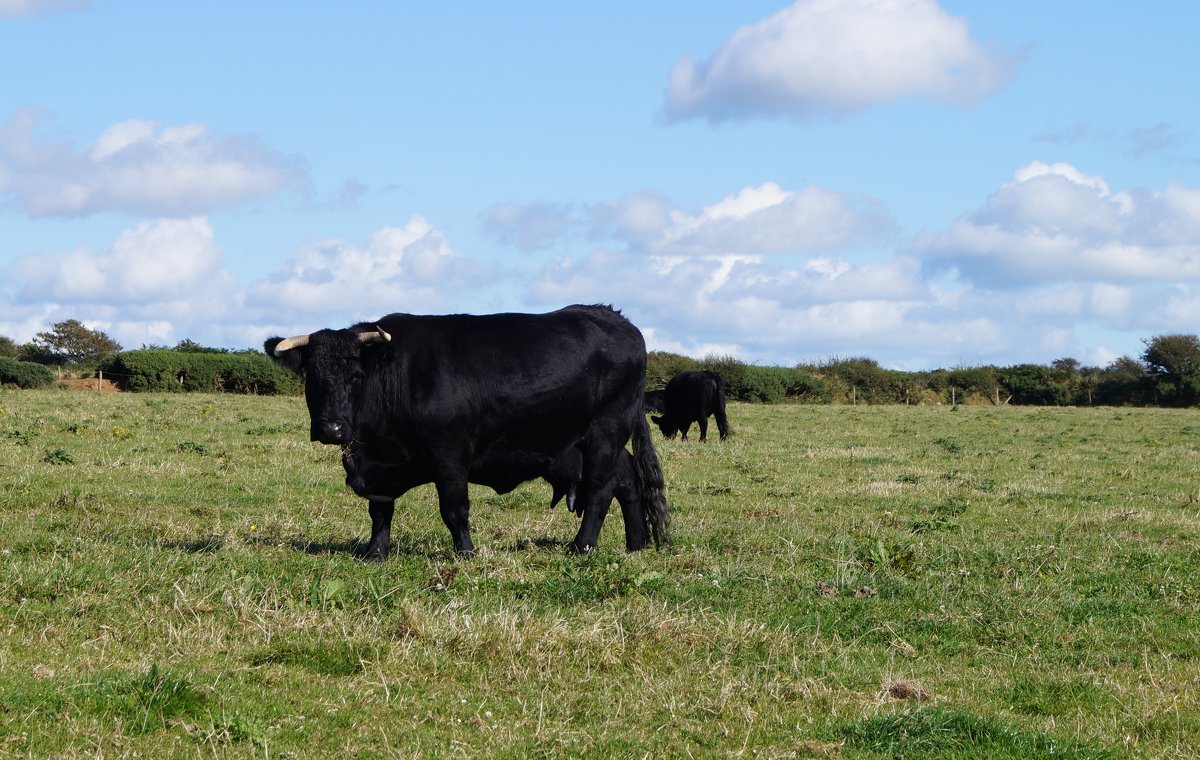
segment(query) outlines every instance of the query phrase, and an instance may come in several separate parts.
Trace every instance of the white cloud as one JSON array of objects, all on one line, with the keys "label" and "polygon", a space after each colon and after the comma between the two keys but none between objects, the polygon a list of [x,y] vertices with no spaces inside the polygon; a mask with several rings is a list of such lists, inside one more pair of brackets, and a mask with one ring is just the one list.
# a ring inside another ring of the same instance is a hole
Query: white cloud
[{"label": "white cloud", "polygon": [[708,61],[699,64],[686,55],[674,65],[666,95],[666,114],[673,119],[701,117],[716,121],[757,115],[807,117],[828,113],[846,114],[902,98],[916,97],[967,105],[1008,83],[1016,61],[989,51],[971,37],[965,20],[948,15],[934,0],[798,0],[794,4],[757,23],[737,30]]},{"label": "white cloud", "polygon": [[1069,164],[1034,162],[1016,172],[1013,179],[989,197],[984,208],[960,218],[945,231],[921,236],[914,250],[933,267],[950,267],[964,280],[990,287],[1019,287],[1058,282],[1103,282],[1118,285],[1200,278],[1200,192],[1173,183],[1161,192],[1136,191],[1113,193],[1104,179],[1087,175]]},{"label": "white cloud", "polygon": [[[1048,361],[1064,355],[1099,356],[1094,347],[1110,341],[1200,323],[1200,288],[1175,284],[1174,276],[1196,281],[1190,239],[1195,239],[1200,193],[1174,183],[1161,192],[1115,192],[1105,180],[1069,165],[1034,162],[1017,170],[981,207],[946,230],[925,235],[907,250],[869,259],[836,251],[864,229],[875,232],[888,215],[874,208],[856,224],[831,213],[795,214],[794,207],[829,197],[853,213],[857,208],[825,190],[788,191],[772,183],[744,188],[698,210],[685,212],[659,193],[637,194],[593,209],[597,232],[608,233],[606,245],[584,256],[563,257],[546,265],[530,288],[532,302],[548,308],[572,301],[605,301],[627,310],[660,348],[683,347],[694,356],[713,347],[748,360],[774,363],[832,355],[867,355],[890,366],[919,367]],[[958,276],[943,277],[944,268],[952,267]]]},{"label": "white cloud", "polygon": [[92,327],[105,330],[125,346],[135,348],[144,343],[171,343],[188,336],[218,344],[224,336],[220,323],[244,318],[235,305],[233,279],[224,267],[223,255],[208,221],[204,218],[147,220],[119,233],[110,245],[99,249],[81,247],[71,251],[22,256],[3,272],[4,288],[0,288],[0,333],[24,342],[54,322],[74,318]]},{"label": "white cloud", "polygon": [[207,282],[223,278],[223,255],[213,239],[213,230],[205,218],[143,222],[122,232],[107,250],[97,252],[86,248],[64,253],[24,257],[16,261],[10,274],[23,282],[17,297],[24,302],[70,302],[117,305],[142,304],[186,298]]},{"label": "white cloud", "polygon": [[38,138],[37,131],[48,118],[45,112],[26,108],[0,125],[0,198],[8,197],[32,216],[78,216],[101,212],[132,212],[163,216],[191,216],[270,195],[303,179],[299,161],[279,155],[251,136],[215,137],[200,123],[165,128],[152,121],[131,120],[112,125],[92,145],[80,150],[67,143],[57,143]]},{"label": "white cloud", "polygon": [[694,352],[720,346],[721,352],[753,360],[845,351],[847,345],[891,344],[895,347],[911,346],[911,336],[925,334],[920,325],[907,319],[933,295],[915,279],[920,267],[908,260],[861,265],[829,258],[820,259],[816,267],[789,269],[772,259],[760,256],[706,256],[648,257],[640,252],[601,250],[581,259],[563,258],[546,266],[532,287],[533,299],[546,306],[574,302],[608,302],[636,313],[638,325],[653,332],[656,347],[689,346]]},{"label": "white cloud", "polygon": [[146,343],[172,344],[185,337],[212,345],[236,347],[257,346],[268,334],[346,324],[392,312],[439,313],[478,303],[472,296],[493,283],[497,277],[451,246],[440,231],[416,215],[403,226],[376,229],[361,245],[333,238],[304,245],[273,275],[239,289],[225,266],[222,253],[207,219],[167,219],[141,223],[123,231],[103,251],[84,248],[56,254],[23,256],[0,276],[0,333],[24,342],[53,322],[72,317],[107,330],[127,348]]},{"label": "white cloud", "polygon": [[788,191],[772,181],[746,188],[694,213],[675,208],[669,199],[659,194],[639,194],[593,208],[594,227],[649,253],[688,255],[813,253],[839,249],[867,240],[878,238],[893,228],[893,222],[877,202],[869,200],[855,200],[836,192],[816,187]]},{"label": "white cloud", "polygon": [[272,319],[294,320],[298,317],[348,323],[396,311],[437,312],[456,302],[459,291],[484,287],[490,278],[475,261],[453,248],[442,233],[420,216],[413,216],[404,227],[386,227],[373,232],[363,246],[337,239],[308,243],[268,279],[250,286],[246,294],[246,306],[270,314]]},{"label": "white cloud", "polygon": [[[324,326],[341,326],[394,311],[422,313],[549,310],[573,302],[608,302],[621,309],[648,335],[650,347],[699,355],[715,352],[775,365],[832,356],[869,356],[888,366],[920,368],[1107,356],[1106,348],[1165,331],[1191,332],[1200,321],[1200,274],[1194,274],[1200,193],[1186,186],[1116,192],[1106,180],[1065,164],[1031,163],[946,230],[928,234],[905,251],[839,250],[864,239],[878,243],[889,216],[880,209],[819,188],[795,191],[770,183],[742,188],[697,209],[685,211],[661,194],[643,193],[590,209],[598,246],[546,262],[521,297],[498,296],[499,271],[485,270],[420,215],[356,241],[332,238],[305,243],[270,276],[238,289],[225,269],[214,232],[205,218],[163,219],[129,227],[106,246],[22,258],[0,276],[0,332],[22,341],[54,321],[72,317],[106,327],[123,344],[172,343],[186,336],[212,345],[255,346],[268,334],[291,334]],[[134,127],[97,142],[96,151],[116,150],[139,133]]]}]

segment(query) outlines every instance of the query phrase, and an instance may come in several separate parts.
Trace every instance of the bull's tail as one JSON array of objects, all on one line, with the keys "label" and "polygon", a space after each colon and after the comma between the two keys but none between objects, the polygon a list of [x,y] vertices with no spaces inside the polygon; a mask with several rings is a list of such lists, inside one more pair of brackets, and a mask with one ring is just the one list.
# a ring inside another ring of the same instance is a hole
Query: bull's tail
[{"label": "bull's tail", "polygon": [[653,444],[645,415],[638,413],[633,435],[632,446],[634,454],[636,487],[646,528],[652,536],[657,547],[670,541],[669,531],[670,519],[662,470]]},{"label": "bull's tail", "polygon": [[726,387],[723,378],[718,374],[714,372],[717,388],[715,409],[714,411],[721,441],[727,439],[730,433],[727,417],[726,406],[727,402],[726,395]]}]

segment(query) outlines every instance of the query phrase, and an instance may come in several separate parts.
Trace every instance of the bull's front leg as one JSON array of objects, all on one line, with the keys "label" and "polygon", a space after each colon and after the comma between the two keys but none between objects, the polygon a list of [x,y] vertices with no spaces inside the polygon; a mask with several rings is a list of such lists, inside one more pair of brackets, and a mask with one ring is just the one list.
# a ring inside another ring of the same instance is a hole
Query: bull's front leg
[{"label": "bull's front leg", "polygon": [[582,513],[582,521],[576,537],[569,546],[570,551],[581,554],[591,552],[597,544],[599,534],[613,498],[614,472],[614,454],[604,451],[593,451],[584,454],[593,458],[583,468],[584,476],[577,490],[577,500],[578,508]]},{"label": "bull's front leg", "polygon": [[450,531],[455,552],[462,557],[474,557],[475,549],[469,532],[469,506],[467,482],[465,478],[447,478],[438,480],[435,485],[438,493],[440,513],[445,524]]},{"label": "bull's front leg", "polygon": [[391,546],[390,534],[391,524],[394,512],[395,500],[371,499],[367,501],[372,523],[372,536],[364,558],[370,561],[383,561],[387,559]]},{"label": "bull's front leg", "polygon": [[593,496],[587,499],[582,500],[586,505],[581,508],[582,518],[580,528],[575,538],[568,547],[572,553],[582,554],[589,553],[595,549],[600,531],[608,511],[611,499],[601,500]]}]

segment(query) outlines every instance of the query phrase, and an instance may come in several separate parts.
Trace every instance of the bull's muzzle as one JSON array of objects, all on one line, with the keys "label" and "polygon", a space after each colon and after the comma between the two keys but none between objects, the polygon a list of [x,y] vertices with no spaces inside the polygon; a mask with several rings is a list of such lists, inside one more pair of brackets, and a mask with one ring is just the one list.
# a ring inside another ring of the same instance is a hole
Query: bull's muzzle
[{"label": "bull's muzzle", "polygon": [[351,440],[350,426],[338,421],[320,421],[313,424],[311,430],[311,440],[320,442],[324,444],[345,444]]}]

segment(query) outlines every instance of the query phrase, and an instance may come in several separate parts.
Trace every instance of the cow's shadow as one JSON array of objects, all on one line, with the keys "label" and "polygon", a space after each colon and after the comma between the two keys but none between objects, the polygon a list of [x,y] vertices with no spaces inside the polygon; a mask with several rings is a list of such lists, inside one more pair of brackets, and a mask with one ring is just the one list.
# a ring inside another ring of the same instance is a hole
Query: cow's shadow
[{"label": "cow's shadow", "polygon": [[[366,559],[369,541],[359,538],[344,538],[314,541],[295,538],[282,543],[293,551],[313,556],[348,555],[358,559]],[[393,536],[390,556],[438,557],[446,554],[449,549],[449,541],[436,536],[401,536]],[[570,540],[560,536],[540,535],[522,537],[513,541],[492,544],[492,549],[497,552],[509,554],[521,554],[539,551],[569,551]],[[225,537],[211,534],[190,539],[161,541],[158,545],[163,549],[190,554],[216,554],[229,544]],[[279,540],[263,536],[248,539],[246,543],[261,545],[280,546]]]},{"label": "cow's shadow", "polygon": [[161,548],[190,554],[215,553],[224,548],[226,541],[224,537],[214,535],[210,535],[190,540],[164,541],[159,544]]},{"label": "cow's shadow", "polygon": [[[315,556],[349,555],[359,559],[366,559],[370,541],[358,537],[338,540],[320,541],[309,541],[294,539],[287,543],[295,551]],[[436,556],[447,551],[449,542],[430,537],[393,535],[389,556]]]},{"label": "cow's shadow", "polygon": [[539,550],[556,549],[565,551],[570,542],[562,538],[542,535],[537,537],[523,537],[512,543],[497,547],[501,551],[512,553],[524,553]]}]

